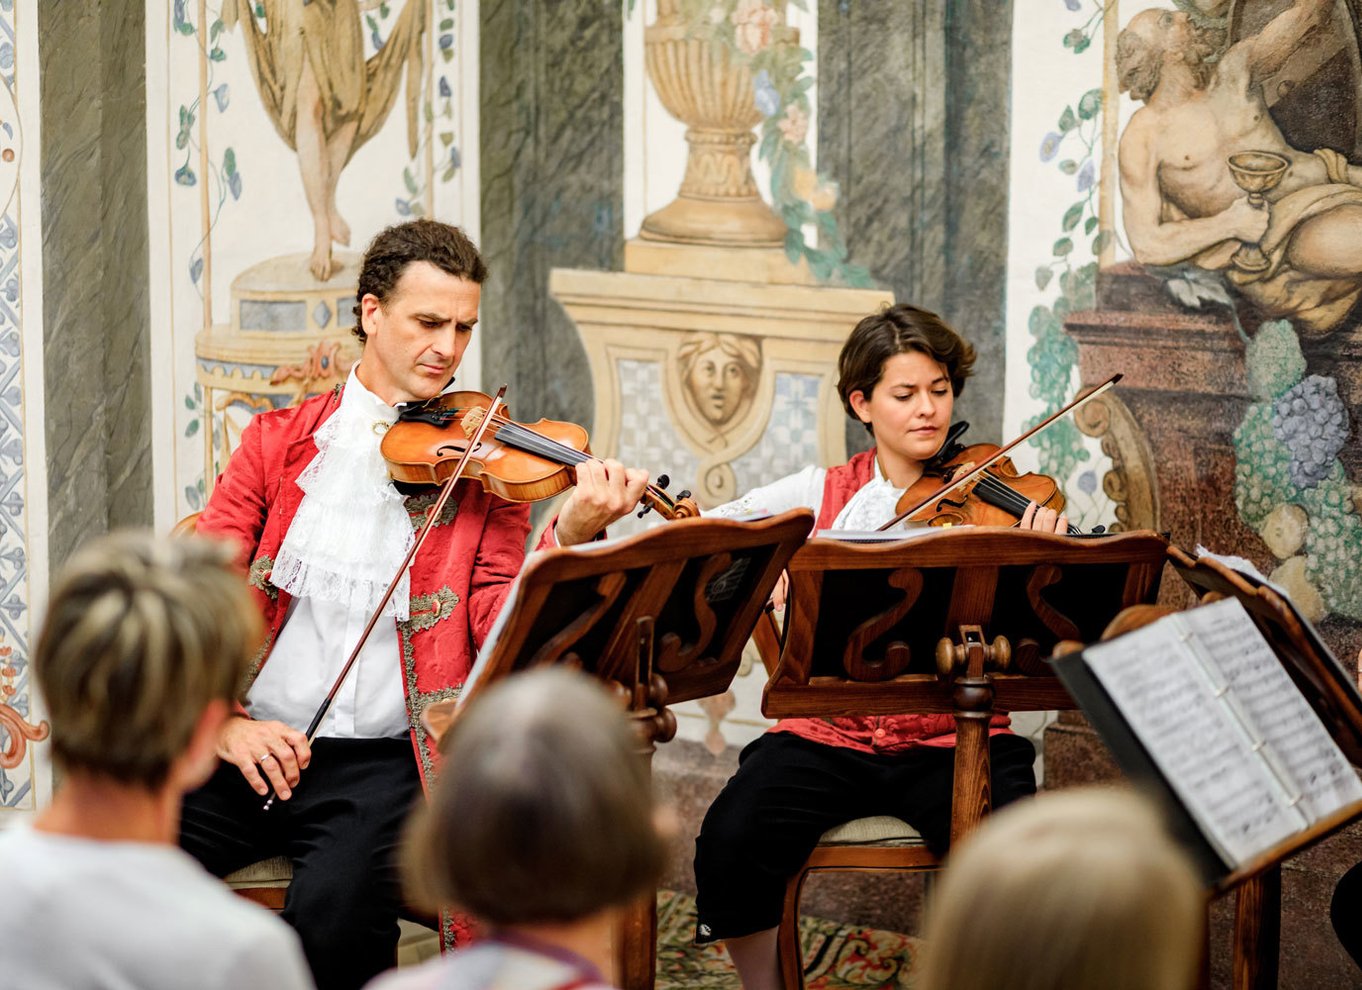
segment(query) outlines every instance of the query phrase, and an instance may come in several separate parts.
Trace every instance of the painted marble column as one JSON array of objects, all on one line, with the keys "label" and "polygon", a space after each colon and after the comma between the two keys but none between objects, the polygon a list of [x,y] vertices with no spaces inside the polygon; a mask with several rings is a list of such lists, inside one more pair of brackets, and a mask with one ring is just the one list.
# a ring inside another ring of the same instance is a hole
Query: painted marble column
[{"label": "painted marble column", "polygon": [[44,56],[41,62],[42,197],[46,392],[54,398],[47,403],[45,428],[48,456],[51,559],[60,563],[84,539],[118,525],[148,525],[151,521],[150,361],[145,118],[145,9],[139,6],[92,12],[84,5],[39,3],[37,15]]},{"label": "painted marble column", "polygon": [[903,5],[820,0],[819,9],[819,165],[842,189],[836,211],[854,261],[867,267],[876,281],[893,289],[896,299],[937,311],[966,335],[980,353],[974,378],[961,397],[956,414],[973,424],[970,439],[997,439],[1002,423],[1011,61],[1012,0],[965,0]]}]

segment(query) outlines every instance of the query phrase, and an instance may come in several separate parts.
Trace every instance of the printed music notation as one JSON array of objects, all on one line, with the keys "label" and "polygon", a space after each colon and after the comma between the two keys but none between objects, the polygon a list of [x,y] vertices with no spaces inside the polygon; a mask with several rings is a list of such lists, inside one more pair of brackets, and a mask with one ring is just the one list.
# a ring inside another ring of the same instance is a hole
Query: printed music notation
[{"label": "printed music notation", "polygon": [[1326,816],[1362,798],[1362,782],[1238,599],[1230,598],[1165,618],[1133,633],[1086,649],[1082,658],[1119,709],[1177,795],[1199,823],[1207,839],[1227,863],[1236,867]]}]

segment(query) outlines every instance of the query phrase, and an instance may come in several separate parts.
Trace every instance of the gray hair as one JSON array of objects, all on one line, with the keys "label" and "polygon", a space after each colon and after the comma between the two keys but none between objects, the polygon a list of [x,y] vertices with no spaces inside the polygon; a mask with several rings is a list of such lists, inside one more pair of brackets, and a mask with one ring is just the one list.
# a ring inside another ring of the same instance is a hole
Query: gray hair
[{"label": "gray hair", "polygon": [[120,532],[91,541],[71,559],[57,580],[33,657],[34,673],[52,718],[52,753],[59,766],[154,789],[165,783],[173,763],[187,749],[197,722],[211,701],[233,699],[261,636],[262,622],[243,579],[233,566],[234,550],[228,544],[198,537],[158,538],[143,532]]},{"label": "gray hair", "polygon": [[654,821],[650,779],[638,739],[619,704],[586,675],[554,667],[519,674],[488,690],[460,713],[442,743],[442,769],[427,808],[418,811],[405,852],[404,873],[415,900],[431,908],[454,904],[495,925],[570,922],[631,901],[657,883],[667,850]]}]

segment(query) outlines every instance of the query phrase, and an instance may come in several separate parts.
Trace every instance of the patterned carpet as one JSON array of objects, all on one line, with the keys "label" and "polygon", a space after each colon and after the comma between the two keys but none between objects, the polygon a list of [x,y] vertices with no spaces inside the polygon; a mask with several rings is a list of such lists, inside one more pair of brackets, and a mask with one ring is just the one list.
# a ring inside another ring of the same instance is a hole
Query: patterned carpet
[{"label": "patterned carpet", "polygon": [[[820,919],[804,917],[800,920],[807,990],[912,990],[911,967],[918,939],[891,932],[851,927]],[[695,920],[694,900],[688,896],[661,890],[658,903],[658,990],[739,990],[740,984],[725,951],[719,945],[693,946],[692,942]]]}]

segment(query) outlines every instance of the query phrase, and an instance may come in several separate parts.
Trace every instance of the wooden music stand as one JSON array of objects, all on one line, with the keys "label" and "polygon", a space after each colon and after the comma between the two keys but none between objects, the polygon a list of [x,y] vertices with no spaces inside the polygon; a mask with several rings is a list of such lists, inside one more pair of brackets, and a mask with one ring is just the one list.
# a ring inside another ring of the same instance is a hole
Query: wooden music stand
[{"label": "wooden music stand", "polygon": [[1155,601],[1167,546],[1166,539],[1147,531],[1093,539],[1042,534],[1014,529],[969,527],[916,532],[896,543],[854,543],[831,539],[812,539],[791,559],[789,601],[783,645],[763,697],[763,713],[772,718],[951,712],[957,724],[951,839],[972,829],[990,808],[988,726],[993,713],[1074,707],[1071,698],[1044,662],[1062,640],[1094,641],[1121,608]]},{"label": "wooden music stand", "polygon": [[[527,562],[465,689],[461,704],[505,675],[548,664],[567,663],[591,673],[624,694],[642,734],[646,755],[675,734],[675,716],[665,706],[727,691],[738,669],[743,650],[781,572],[812,529],[814,518],[808,509],[750,522],[700,518],[672,521],[635,536],[537,553]],[[631,909],[618,934],[618,983],[626,990],[652,990],[656,963],[656,900],[651,896]],[[453,714],[448,702],[428,720],[442,728]]]},{"label": "wooden music stand", "polygon": [[[1167,551],[1171,564],[1205,603],[1228,597],[1238,597],[1294,682],[1352,764],[1362,764],[1362,695],[1311,625],[1302,617],[1291,602],[1262,580],[1240,572],[1209,556],[1194,558],[1175,546]],[[1278,985],[1282,862],[1362,817],[1362,801],[1341,809],[1308,829],[1286,839],[1256,859],[1218,879],[1211,888],[1215,897],[1237,891],[1231,984],[1238,990],[1271,990]]]}]

